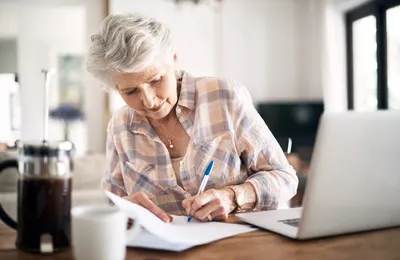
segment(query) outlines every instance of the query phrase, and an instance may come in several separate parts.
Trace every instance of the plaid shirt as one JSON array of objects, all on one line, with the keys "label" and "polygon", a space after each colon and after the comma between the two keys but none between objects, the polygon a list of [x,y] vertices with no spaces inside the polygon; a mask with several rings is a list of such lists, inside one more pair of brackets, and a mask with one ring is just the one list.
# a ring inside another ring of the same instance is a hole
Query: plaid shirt
[{"label": "plaid shirt", "polygon": [[217,78],[196,78],[182,71],[181,76],[181,91],[176,109],[177,117],[190,138],[190,142],[180,166],[180,174],[183,188],[177,184],[169,152],[145,117],[141,116],[126,106],[117,111],[109,122],[107,132],[107,150],[108,170],[102,181],[102,187],[120,196],[125,196],[143,191],[157,205],[170,214],[183,214],[184,210],[181,204],[184,199],[196,195],[205,169],[212,159],[215,163],[206,188],[218,189],[231,185],[238,185],[248,181],[254,186],[257,197],[256,210],[276,209],[282,202],[283,206],[296,192],[298,181],[295,171],[289,164],[280,146],[253,106],[251,98],[245,87],[232,80]]}]

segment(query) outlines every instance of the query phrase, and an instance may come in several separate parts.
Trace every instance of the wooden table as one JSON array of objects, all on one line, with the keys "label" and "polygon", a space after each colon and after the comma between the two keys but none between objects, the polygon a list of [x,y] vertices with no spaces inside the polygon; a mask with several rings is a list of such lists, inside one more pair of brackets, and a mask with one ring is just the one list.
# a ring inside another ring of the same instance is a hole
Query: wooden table
[{"label": "wooden table", "polygon": [[[170,259],[243,259],[247,260],[256,259],[287,259],[310,260],[317,259],[319,260],[338,259],[385,260],[400,259],[400,228],[394,228],[377,231],[366,232],[350,235],[327,238],[303,242],[292,240],[276,234],[261,230],[248,233],[221,240],[214,243],[193,248],[180,253],[161,251],[156,251],[132,248],[127,249],[127,259],[143,260]],[[71,250],[50,255],[28,254],[15,249],[14,243],[16,236],[16,232],[8,227],[4,224],[0,222],[0,259],[10,260],[19,259],[23,260],[50,259],[60,260],[74,259]],[[229,222],[240,222],[233,216],[229,218]]]}]

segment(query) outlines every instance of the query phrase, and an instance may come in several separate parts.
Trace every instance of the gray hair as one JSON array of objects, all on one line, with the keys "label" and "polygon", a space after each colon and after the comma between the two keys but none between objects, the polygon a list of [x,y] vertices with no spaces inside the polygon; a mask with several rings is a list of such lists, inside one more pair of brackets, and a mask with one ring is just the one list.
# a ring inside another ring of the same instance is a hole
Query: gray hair
[{"label": "gray hair", "polygon": [[171,62],[174,49],[171,37],[170,30],[161,23],[154,19],[137,13],[132,14],[120,14],[110,15],[104,19],[100,26],[99,31],[91,36],[91,44],[86,64],[87,70],[94,76],[104,83],[109,88],[115,88],[110,76],[110,70],[129,73],[142,71],[157,63],[166,62],[169,55],[171,56]]}]

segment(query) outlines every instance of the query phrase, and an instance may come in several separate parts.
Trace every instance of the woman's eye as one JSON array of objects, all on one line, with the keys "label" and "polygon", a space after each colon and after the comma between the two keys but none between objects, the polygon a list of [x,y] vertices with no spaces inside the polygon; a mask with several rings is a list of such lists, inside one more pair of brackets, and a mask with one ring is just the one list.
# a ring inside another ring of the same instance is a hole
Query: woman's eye
[{"label": "woman's eye", "polygon": [[161,78],[162,77],[158,78],[154,80],[151,81],[150,84],[153,85],[159,82]]},{"label": "woman's eye", "polygon": [[138,92],[138,88],[136,88],[131,90],[127,92],[126,91],[126,95],[130,95],[134,94]]}]

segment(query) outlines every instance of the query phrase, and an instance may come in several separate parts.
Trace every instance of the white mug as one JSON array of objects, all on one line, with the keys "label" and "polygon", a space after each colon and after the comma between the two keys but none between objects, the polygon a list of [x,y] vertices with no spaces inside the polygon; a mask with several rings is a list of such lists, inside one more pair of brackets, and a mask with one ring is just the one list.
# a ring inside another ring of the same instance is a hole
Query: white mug
[{"label": "white mug", "polygon": [[105,205],[90,205],[74,207],[72,210],[72,239],[74,255],[76,260],[87,260],[91,259],[102,260],[120,260],[125,259],[128,234],[131,239],[134,235],[131,233],[138,233],[140,226],[134,222],[133,226],[127,232],[127,223],[128,219],[126,215],[116,207],[104,204]]}]

